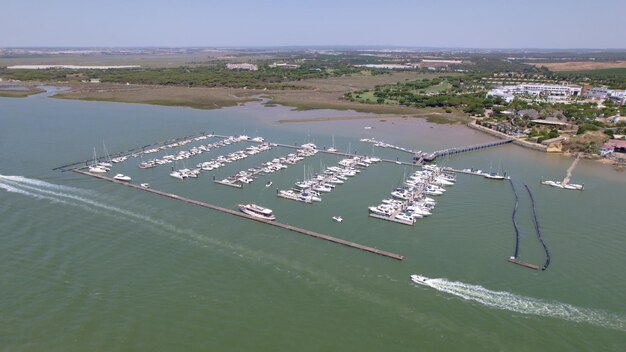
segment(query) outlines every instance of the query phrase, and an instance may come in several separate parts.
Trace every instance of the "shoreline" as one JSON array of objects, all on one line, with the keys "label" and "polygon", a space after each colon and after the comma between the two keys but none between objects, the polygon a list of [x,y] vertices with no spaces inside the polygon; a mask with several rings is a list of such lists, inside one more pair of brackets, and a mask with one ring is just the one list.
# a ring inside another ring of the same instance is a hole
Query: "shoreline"
[{"label": "shoreline", "polygon": [[[183,87],[175,87],[144,85],[125,85],[114,83],[105,83],[95,84],[87,83],[73,84],[62,84],[69,87],[69,91],[58,92],[49,98],[90,101],[99,101],[123,103],[181,107],[209,110],[235,106],[256,101],[263,103],[259,96],[269,96],[269,100],[263,104],[280,105],[290,107],[299,110],[298,104],[293,105],[288,102],[283,102],[274,95],[277,92],[227,88]],[[378,111],[378,106],[373,106],[375,111],[364,111],[351,107],[335,106],[335,104],[341,105],[341,100],[315,107],[310,109],[331,109],[341,111],[353,109],[357,113],[361,112],[372,114],[371,116],[344,116],[316,117],[300,119],[282,119],[275,122],[281,124],[295,123],[385,119],[416,118],[421,118],[431,123],[455,125],[463,122],[457,117],[450,117],[434,111],[413,112],[388,110],[382,105],[383,111]],[[477,124],[473,120],[463,125],[500,139],[513,139],[513,144],[528,149],[546,153],[547,146],[522,140]],[[622,169],[623,165],[616,160],[584,154],[581,158]],[[15,95],[4,95],[0,93],[0,97],[14,97],[21,98],[44,92],[43,90],[37,89]],[[549,153],[567,157],[574,157],[574,154],[567,152],[551,152]],[[59,84],[38,82],[38,84],[28,84],[30,88],[41,85],[61,86]],[[435,117],[442,117],[441,121]]]},{"label": "shoreline", "polygon": [[564,157],[571,158],[575,158],[579,156],[583,159],[588,160],[612,167],[617,171],[621,171],[624,166],[616,160],[587,154],[577,154],[566,151],[554,152],[547,152],[548,146],[543,145],[522,140],[488,128],[483,126],[478,125],[473,121],[465,125],[472,129],[477,130],[501,139],[512,139],[514,144],[524,148],[541,152],[553,154]]}]

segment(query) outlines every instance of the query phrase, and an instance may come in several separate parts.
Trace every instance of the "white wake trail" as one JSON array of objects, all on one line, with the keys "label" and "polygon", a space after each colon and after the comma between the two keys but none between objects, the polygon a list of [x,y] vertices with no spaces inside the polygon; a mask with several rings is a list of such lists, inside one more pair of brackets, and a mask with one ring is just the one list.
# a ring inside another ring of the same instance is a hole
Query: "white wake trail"
[{"label": "white wake trail", "polygon": [[39,199],[43,199],[58,203],[68,204],[68,202],[64,201],[64,200],[39,194],[30,192],[10,185],[6,184],[0,182],[0,188],[5,190],[8,192],[20,194],[32,197]]},{"label": "white wake trail", "polygon": [[617,330],[626,331],[626,317],[608,312],[599,310],[578,307],[568,304],[557,302],[551,302],[529,297],[518,295],[503,291],[493,291],[478,285],[474,285],[438,278],[428,280],[427,285],[439,291],[447,293],[468,300],[474,301],[490,307],[526,314],[548,317],[554,317],[576,322],[583,322]]},{"label": "white wake trail", "polygon": [[[69,193],[54,191],[53,189],[72,191],[84,193],[84,190],[71,187],[57,185],[41,181],[20,177],[22,176],[11,176],[9,177],[3,176],[4,179],[10,181],[9,183],[3,182],[0,178],[0,185],[4,185],[11,188],[14,192],[35,197],[41,199],[46,199],[63,203],[70,205],[79,207],[85,210],[98,213],[98,210],[104,210],[123,215],[133,219],[151,222],[156,225],[160,223],[149,217],[137,214],[133,212],[112,206],[87,198],[83,196]],[[42,185],[48,189],[39,187],[33,185]]]},{"label": "white wake trail", "polygon": [[60,185],[47,182],[35,179],[31,179],[26,177],[20,176],[10,176],[0,175],[0,181],[5,180],[10,181],[21,184],[25,184],[33,186],[37,186],[41,188],[58,190],[72,192],[86,193],[90,193],[92,191],[88,190],[74,187]]}]

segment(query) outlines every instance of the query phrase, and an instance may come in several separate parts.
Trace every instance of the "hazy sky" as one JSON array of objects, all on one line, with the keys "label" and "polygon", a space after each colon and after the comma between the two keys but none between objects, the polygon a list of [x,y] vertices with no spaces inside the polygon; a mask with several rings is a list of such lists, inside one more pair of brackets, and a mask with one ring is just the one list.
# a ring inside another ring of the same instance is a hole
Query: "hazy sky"
[{"label": "hazy sky", "polygon": [[206,1],[196,0],[99,0],[0,0],[0,47],[15,46],[276,46],[299,45],[378,45],[500,48],[626,48],[626,0],[384,0],[255,1],[251,0]]}]

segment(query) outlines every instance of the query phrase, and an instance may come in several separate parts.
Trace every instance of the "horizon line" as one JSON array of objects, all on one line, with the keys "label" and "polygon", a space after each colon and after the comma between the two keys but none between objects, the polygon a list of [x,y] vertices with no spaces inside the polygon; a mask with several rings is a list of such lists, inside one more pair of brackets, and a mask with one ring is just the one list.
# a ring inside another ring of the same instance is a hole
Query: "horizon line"
[{"label": "horizon line", "polygon": [[577,47],[565,48],[543,47],[474,47],[452,46],[422,46],[400,45],[369,45],[347,44],[339,44],[325,45],[322,44],[318,45],[219,45],[215,46],[203,45],[185,45],[181,46],[159,45],[135,45],[113,46],[92,46],[70,45],[38,46],[40,45],[28,46],[0,46],[0,49],[269,49],[292,48],[303,48],[316,49],[323,48],[378,49],[414,49],[449,50],[486,50],[503,51],[512,50],[517,51],[521,50],[534,51],[626,51],[626,48],[613,47],[603,48],[593,48]]}]

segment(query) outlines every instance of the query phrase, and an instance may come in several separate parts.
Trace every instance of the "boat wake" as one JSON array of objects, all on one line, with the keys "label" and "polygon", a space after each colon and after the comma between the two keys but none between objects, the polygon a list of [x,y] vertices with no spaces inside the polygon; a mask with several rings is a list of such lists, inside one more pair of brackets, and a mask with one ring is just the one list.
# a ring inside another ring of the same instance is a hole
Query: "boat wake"
[{"label": "boat wake", "polygon": [[626,331],[626,317],[605,311],[579,307],[559,302],[552,302],[502,291],[492,291],[478,285],[474,285],[438,278],[436,279],[429,279],[426,284],[438,291],[444,292],[464,299],[477,302],[486,306],[515,312],[525,314],[558,318],[580,323],[587,323],[603,327],[622,331]]},{"label": "boat wake", "polygon": [[16,193],[38,199],[47,200],[54,203],[59,203],[72,206],[77,207],[90,212],[100,214],[104,212],[114,215],[123,215],[130,219],[143,221],[156,222],[152,218],[123,209],[108,205],[98,201],[90,199],[95,197],[95,192],[79,188],[54,184],[39,180],[27,178],[22,176],[8,176],[0,175],[0,188],[12,193]]}]

